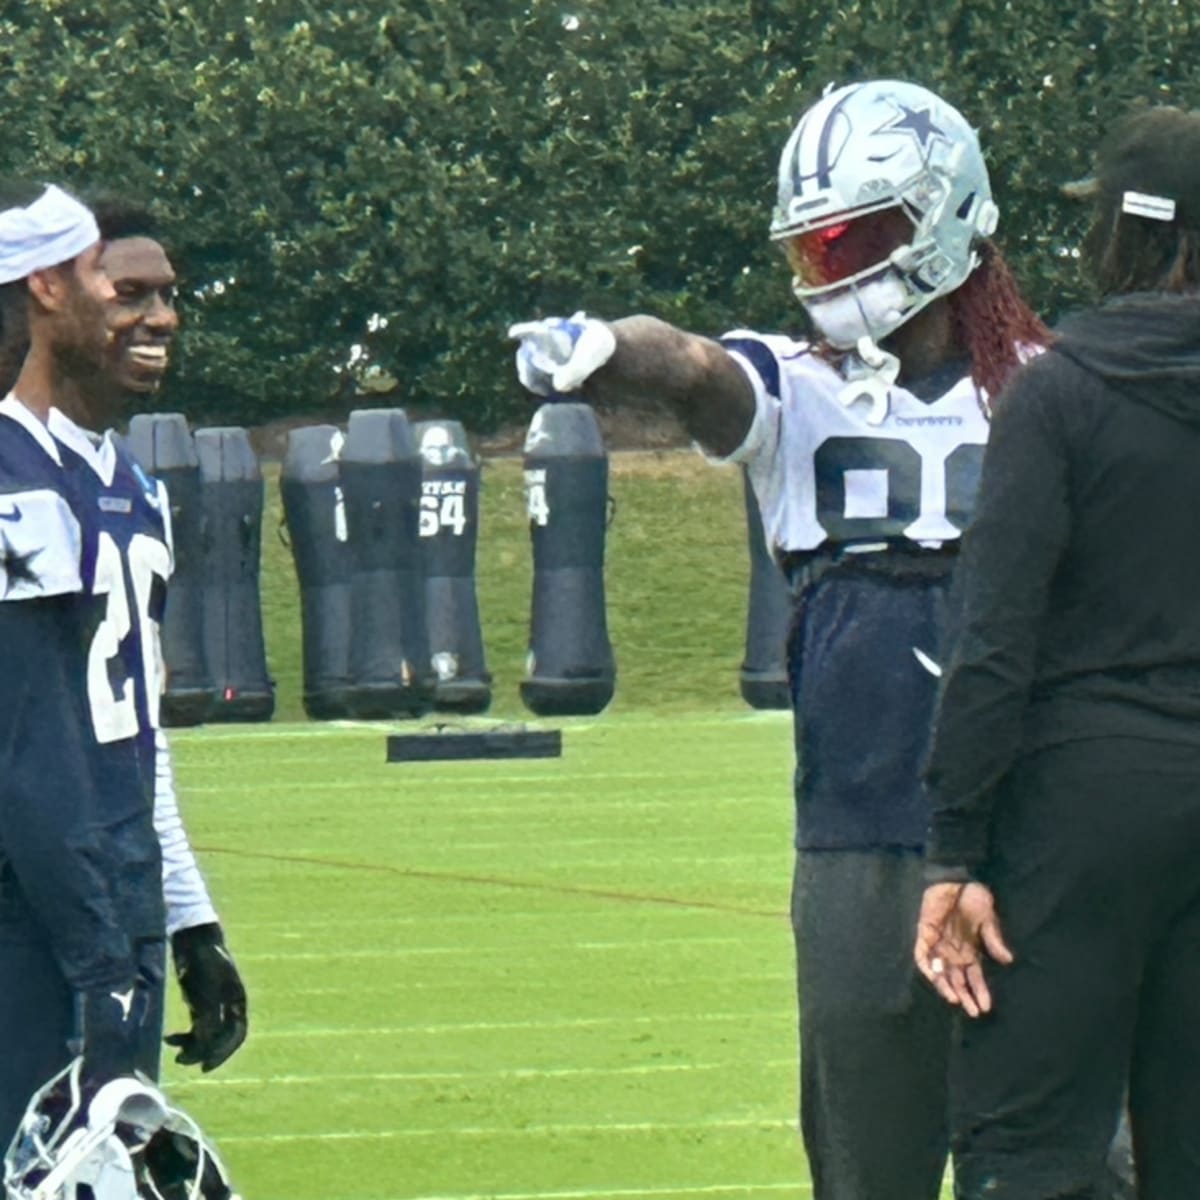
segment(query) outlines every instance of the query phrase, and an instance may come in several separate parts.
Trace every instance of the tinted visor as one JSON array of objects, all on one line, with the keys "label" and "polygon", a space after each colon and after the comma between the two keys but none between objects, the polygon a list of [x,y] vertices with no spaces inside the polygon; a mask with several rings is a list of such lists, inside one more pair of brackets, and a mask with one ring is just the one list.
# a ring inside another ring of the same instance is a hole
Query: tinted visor
[{"label": "tinted visor", "polygon": [[910,242],[914,231],[913,223],[901,209],[890,208],[849,220],[835,223],[794,235],[784,240],[783,245],[792,272],[801,286],[813,289],[823,288],[850,278],[885,262],[894,251]]}]

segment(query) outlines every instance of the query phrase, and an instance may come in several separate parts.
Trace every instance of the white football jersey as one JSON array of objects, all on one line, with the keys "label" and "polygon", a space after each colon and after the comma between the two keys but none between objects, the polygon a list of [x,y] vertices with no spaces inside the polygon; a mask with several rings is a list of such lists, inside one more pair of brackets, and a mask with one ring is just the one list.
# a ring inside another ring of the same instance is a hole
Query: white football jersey
[{"label": "white football jersey", "polygon": [[745,441],[726,460],[746,466],[761,511],[767,544],[775,551],[809,551],[824,546],[873,547],[902,538],[932,548],[961,536],[973,509],[989,426],[984,397],[968,374],[958,379],[939,398],[922,400],[900,385],[889,387],[885,414],[866,394],[856,399],[844,376],[811,351],[807,342],[738,330],[723,337],[722,344],[747,375],[754,389],[757,410]]}]

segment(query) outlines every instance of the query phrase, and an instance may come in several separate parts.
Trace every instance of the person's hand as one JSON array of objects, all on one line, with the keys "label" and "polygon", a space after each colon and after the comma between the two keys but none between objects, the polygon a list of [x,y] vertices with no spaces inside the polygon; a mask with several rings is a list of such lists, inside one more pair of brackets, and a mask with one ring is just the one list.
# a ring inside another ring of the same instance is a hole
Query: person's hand
[{"label": "person's hand", "polygon": [[172,954],[177,978],[193,1023],[189,1031],[170,1034],[164,1040],[169,1045],[180,1049],[174,1061],[183,1065],[199,1064],[204,1072],[214,1070],[229,1058],[244,1042],[248,1027],[246,992],[239,973],[226,947],[220,924],[210,923],[178,931],[172,937]]},{"label": "person's hand", "polygon": [[575,392],[592,373],[609,360],[616,348],[615,335],[606,323],[577,312],[570,318],[553,317],[515,324],[508,329],[508,336],[520,342],[515,356],[518,378],[526,389],[540,396]]},{"label": "person's hand", "polygon": [[935,883],[925,889],[918,919],[914,959],[919,970],[947,1002],[960,1006],[972,1018],[991,1011],[992,999],[983,973],[983,951],[1000,964],[1009,965],[1014,957],[1004,941],[990,890],[981,883]]}]

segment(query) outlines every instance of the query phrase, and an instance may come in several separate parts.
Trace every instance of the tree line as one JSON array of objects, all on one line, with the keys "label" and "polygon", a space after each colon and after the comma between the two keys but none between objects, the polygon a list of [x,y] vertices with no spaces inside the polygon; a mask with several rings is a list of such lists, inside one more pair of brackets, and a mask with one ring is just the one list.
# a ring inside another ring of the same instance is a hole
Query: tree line
[{"label": "tree line", "polygon": [[331,5],[300,0],[224,0],[211,4],[137,0],[0,0],[0,171],[145,201],[156,212],[180,274],[181,345],[164,401],[195,419],[251,425],[290,415],[334,415],[377,399],[489,429],[529,411],[514,380],[504,331],[509,321],[581,308],[605,317],[643,310],[707,334],[742,324],[784,330],[801,322],[784,270],[766,239],[778,153],[795,117],[829,84],[869,77],[905,77],[935,89],[960,108],[980,131],[1002,217],[997,239],[1030,297],[1049,319],[1085,298],[1072,250],[1086,217],[1058,186],[1088,171],[1094,146],[1116,117],[1141,100],[1193,106],[1200,81],[1200,35],[1193,5],[1165,0],[932,0],[923,7],[899,0],[356,0]]}]

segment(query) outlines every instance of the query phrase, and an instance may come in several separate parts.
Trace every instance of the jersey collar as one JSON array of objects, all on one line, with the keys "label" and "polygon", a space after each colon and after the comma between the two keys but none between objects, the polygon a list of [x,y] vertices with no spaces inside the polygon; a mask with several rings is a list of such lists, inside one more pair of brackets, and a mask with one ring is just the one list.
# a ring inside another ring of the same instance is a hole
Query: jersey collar
[{"label": "jersey collar", "polygon": [[59,467],[63,465],[58,445],[45,424],[23,403],[18,399],[14,392],[9,392],[0,405],[0,413],[21,425],[53,460]]},{"label": "jersey collar", "polygon": [[75,453],[88,464],[106,487],[112,485],[116,468],[116,452],[111,437],[107,435],[101,437],[85,430],[67,417],[59,409],[51,407],[47,424],[50,433],[60,442]]}]

